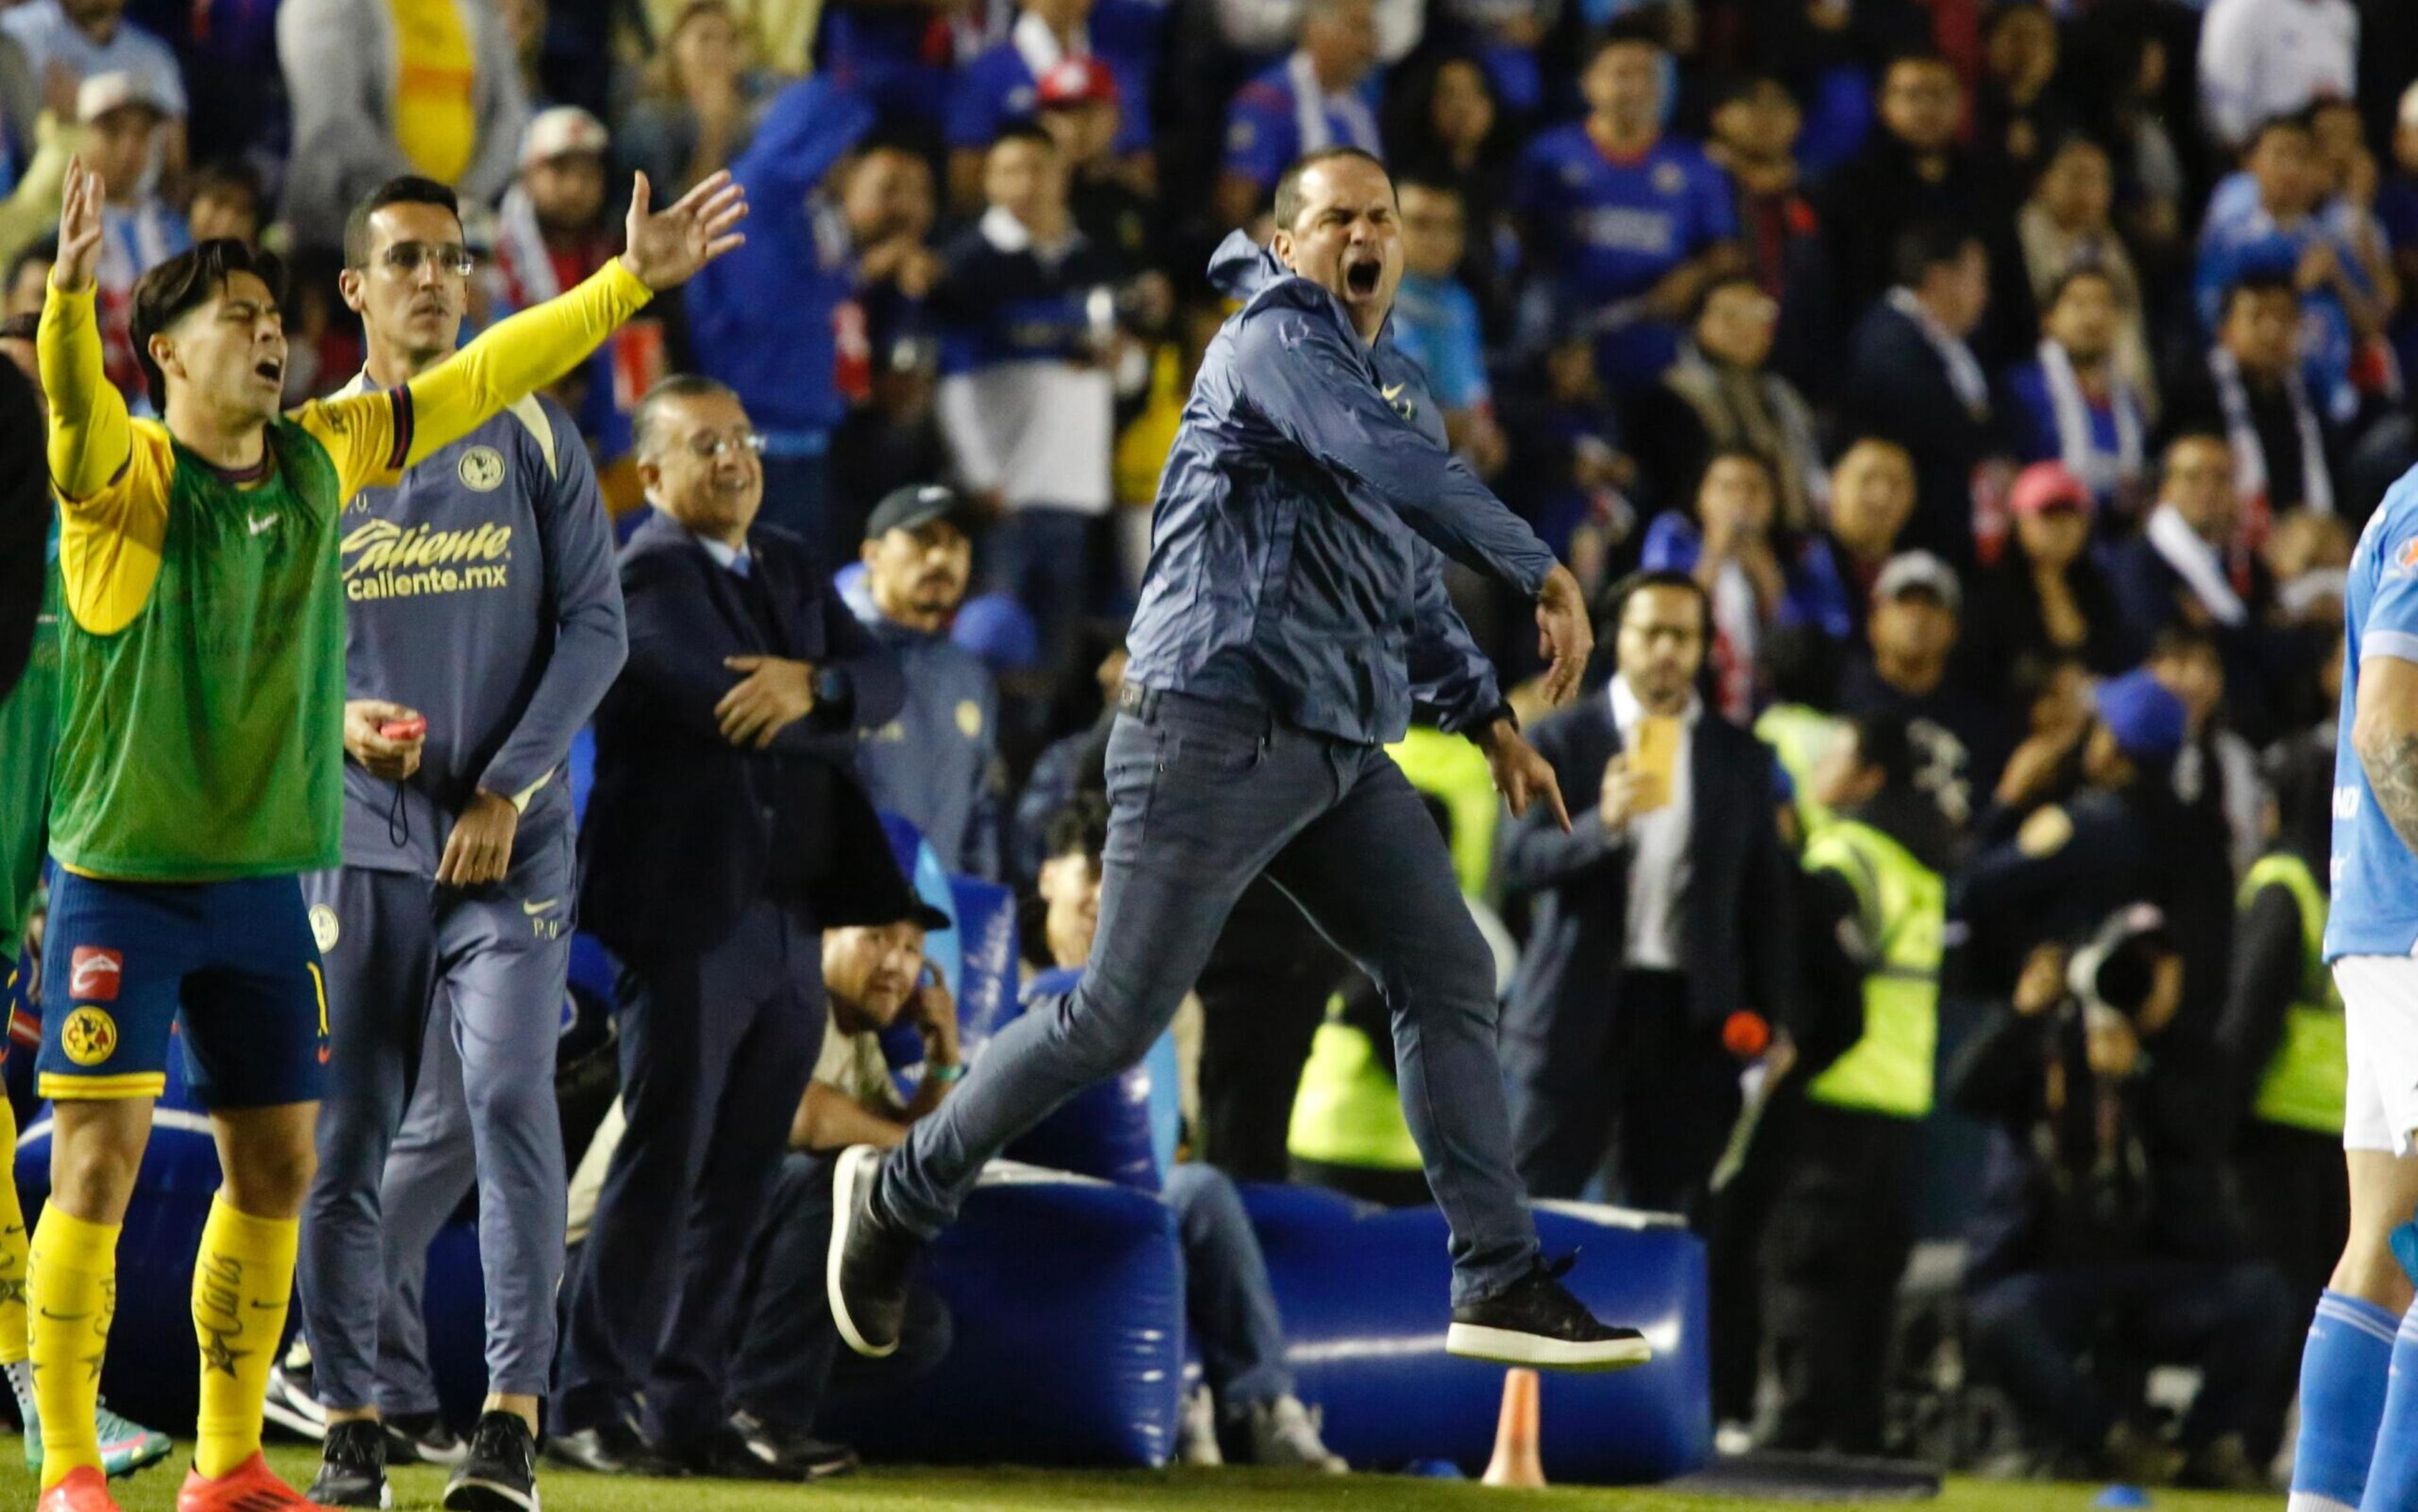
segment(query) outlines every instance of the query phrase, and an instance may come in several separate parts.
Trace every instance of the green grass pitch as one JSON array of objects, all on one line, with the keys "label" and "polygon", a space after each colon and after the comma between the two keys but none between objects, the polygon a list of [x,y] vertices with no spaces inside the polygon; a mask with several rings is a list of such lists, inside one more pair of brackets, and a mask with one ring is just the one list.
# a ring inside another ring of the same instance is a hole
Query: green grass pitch
[{"label": "green grass pitch", "polygon": [[[1013,1468],[930,1469],[883,1466],[811,1488],[712,1481],[626,1481],[541,1468],[543,1512],[1324,1512],[1328,1509],[1367,1509],[1370,1512],[1504,1512],[1525,1506],[1543,1512],[1739,1512],[1785,1504],[1650,1490],[1553,1489],[1543,1491],[1493,1490],[1472,1484],[1370,1475],[1337,1478],[1245,1470],[1068,1473]],[[2095,1488],[1954,1482],[1936,1503],[1825,1504],[1835,1512],[1929,1506],[1940,1512],[2087,1512],[2095,1498]],[[167,1464],[114,1486],[124,1512],[171,1512],[185,1459],[181,1453]],[[2271,1512],[2282,1497],[2229,1497],[2160,1491],[2152,1496],[2152,1512]],[[0,1439],[0,1508],[31,1508],[36,1492],[12,1440]],[[439,1470],[411,1466],[394,1473],[396,1508],[435,1508],[443,1482]],[[316,1462],[308,1449],[281,1447],[270,1451],[279,1472],[306,1488]]]}]

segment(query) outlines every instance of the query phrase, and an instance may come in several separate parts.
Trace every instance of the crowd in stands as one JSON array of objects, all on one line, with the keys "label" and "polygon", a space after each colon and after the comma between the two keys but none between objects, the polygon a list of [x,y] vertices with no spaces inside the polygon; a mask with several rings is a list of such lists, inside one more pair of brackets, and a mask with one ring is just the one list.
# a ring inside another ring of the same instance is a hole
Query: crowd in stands
[{"label": "crowd in stands", "polygon": [[[363,352],[338,284],[346,209],[398,173],[453,185],[476,262],[473,327],[567,289],[612,257],[634,174],[661,202],[727,168],[750,194],[749,242],[617,337],[563,388],[624,541],[669,502],[636,415],[669,374],[716,379],[762,469],[762,522],[793,531],[905,687],[853,751],[873,803],[915,824],[945,866],[1018,889],[1036,970],[1080,964],[1066,873],[1096,877],[1096,795],[1155,489],[1199,356],[1226,312],[1205,268],[1230,229],[1264,234],[1278,175],[1306,149],[1362,146],[1394,170],[1406,268],[1389,338],[1425,369],[1452,446],[1599,596],[1599,667],[1578,706],[1531,722],[1572,814],[1503,817],[1466,742],[1416,729],[1396,756],[1431,803],[1502,969],[1504,1064],[1529,1189],[1683,1212],[1710,1243],[1719,1420],[1778,1447],[1877,1453],[1918,1448],[1890,1400],[1901,1275],[1919,1237],[1961,1237],[1964,1368],[2002,1394],[2037,1460],[2131,1479],[2262,1486],[2293,1387],[2296,1340],[2344,1233],[2339,1007],[2313,956],[2324,900],[2345,571],[2357,532],[2418,449],[2418,12],[2394,0],[20,0],[0,12],[0,315],[38,311],[67,159],[79,154],[109,191],[99,306],[112,381],[147,405],[129,322],[134,280],[197,238],[266,239],[290,261],[291,401],[351,382]],[[1382,1201],[1426,1200],[1395,1097],[1384,1003],[1273,887],[1247,895],[1201,981],[1196,1156],[1241,1181],[1313,1180]],[[805,1173],[819,1153],[912,1120],[866,1038],[899,1018],[945,1036],[898,940],[838,929],[822,947],[832,1022],[744,1297],[759,1356],[820,1282],[776,1274],[829,1208]],[[1232,1448],[1318,1458],[1242,1281],[1216,1384]],[[1455,569],[1456,603],[1509,686],[1538,670],[1528,608]],[[1232,1192],[1169,1189],[1214,1272]],[[2170,1363],[2201,1372],[2188,1413],[2157,1423],[2141,1382]],[[945,1320],[916,1316],[913,1354],[945,1351]]]}]

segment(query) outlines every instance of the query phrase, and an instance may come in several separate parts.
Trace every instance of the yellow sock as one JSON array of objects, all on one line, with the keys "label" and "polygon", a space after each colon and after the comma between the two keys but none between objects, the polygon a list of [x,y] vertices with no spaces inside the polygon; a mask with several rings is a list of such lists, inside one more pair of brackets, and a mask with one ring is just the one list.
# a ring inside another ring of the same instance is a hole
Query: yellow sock
[{"label": "yellow sock", "polygon": [[297,1260],[298,1219],[262,1219],[237,1211],[222,1194],[214,1200],[196,1260],[192,1291],[193,1316],[202,1357],[194,1464],[201,1475],[215,1478],[234,1471],[260,1450],[264,1397],[284,1324]]},{"label": "yellow sock", "polygon": [[0,1093],[0,1367],[28,1359],[27,1310],[28,1239],[13,1178],[17,1136],[13,1110],[4,1093]]},{"label": "yellow sock", "polygon": [[41,1487],[47,1490],[76,1468],[102,1468],[95,1423],[100,1371],[115,1305],[115,1257],[120,1226],[93,1224],[72,1217],[54,1203],[46,1208],[33,1241],[29,1291],[34,1313],[30,1340],[37,1403],[45,1432]]}]

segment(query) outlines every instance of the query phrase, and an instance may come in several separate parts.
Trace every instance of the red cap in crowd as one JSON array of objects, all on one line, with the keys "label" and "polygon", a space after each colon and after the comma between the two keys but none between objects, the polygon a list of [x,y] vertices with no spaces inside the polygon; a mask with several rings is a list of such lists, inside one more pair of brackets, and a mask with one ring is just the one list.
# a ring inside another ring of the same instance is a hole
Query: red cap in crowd
[{"label": "red cap in crowd", "polygon": [[1115,102],[1118,97],[1117,85],[1108,67],[1094,56],[1067,56],[1047,70],[1038,81],[1036,96],[1038,105],[1044,108]]},{"label": "red cap in crowd", "polygon": [[2058,462],[2041,462],[2026,467],[2013,481],[2009,499],[2010,508],[2015,514],[2037,514],[2057,507],[2071,507],[2089,514],[2094,503],[2089,490],[2064,464]]}]

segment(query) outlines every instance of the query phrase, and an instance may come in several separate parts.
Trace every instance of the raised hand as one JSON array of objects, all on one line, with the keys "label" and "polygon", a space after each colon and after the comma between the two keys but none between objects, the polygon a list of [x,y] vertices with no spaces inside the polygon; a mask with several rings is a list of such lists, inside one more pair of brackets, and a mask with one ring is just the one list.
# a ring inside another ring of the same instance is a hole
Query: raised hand
[{"label": "raised hand", "polygon": [[69,162],[64,184],[57,254],[53,267],[52,283],[65,293],[82,293],[93,287],[103,245],[102,211],[106,188],[99,175],[84,167],[80,157]]},{"label": "raised hand", "polygon": [[743,191],[725,170],[707,177],[662,213],[650,213],[651,188],[645,173],[636,174],[625,227],[624,267],[650,288],[659,291],[682,283],[713,259],[743,244],[744,237],[734,230],[748,213]]}]

